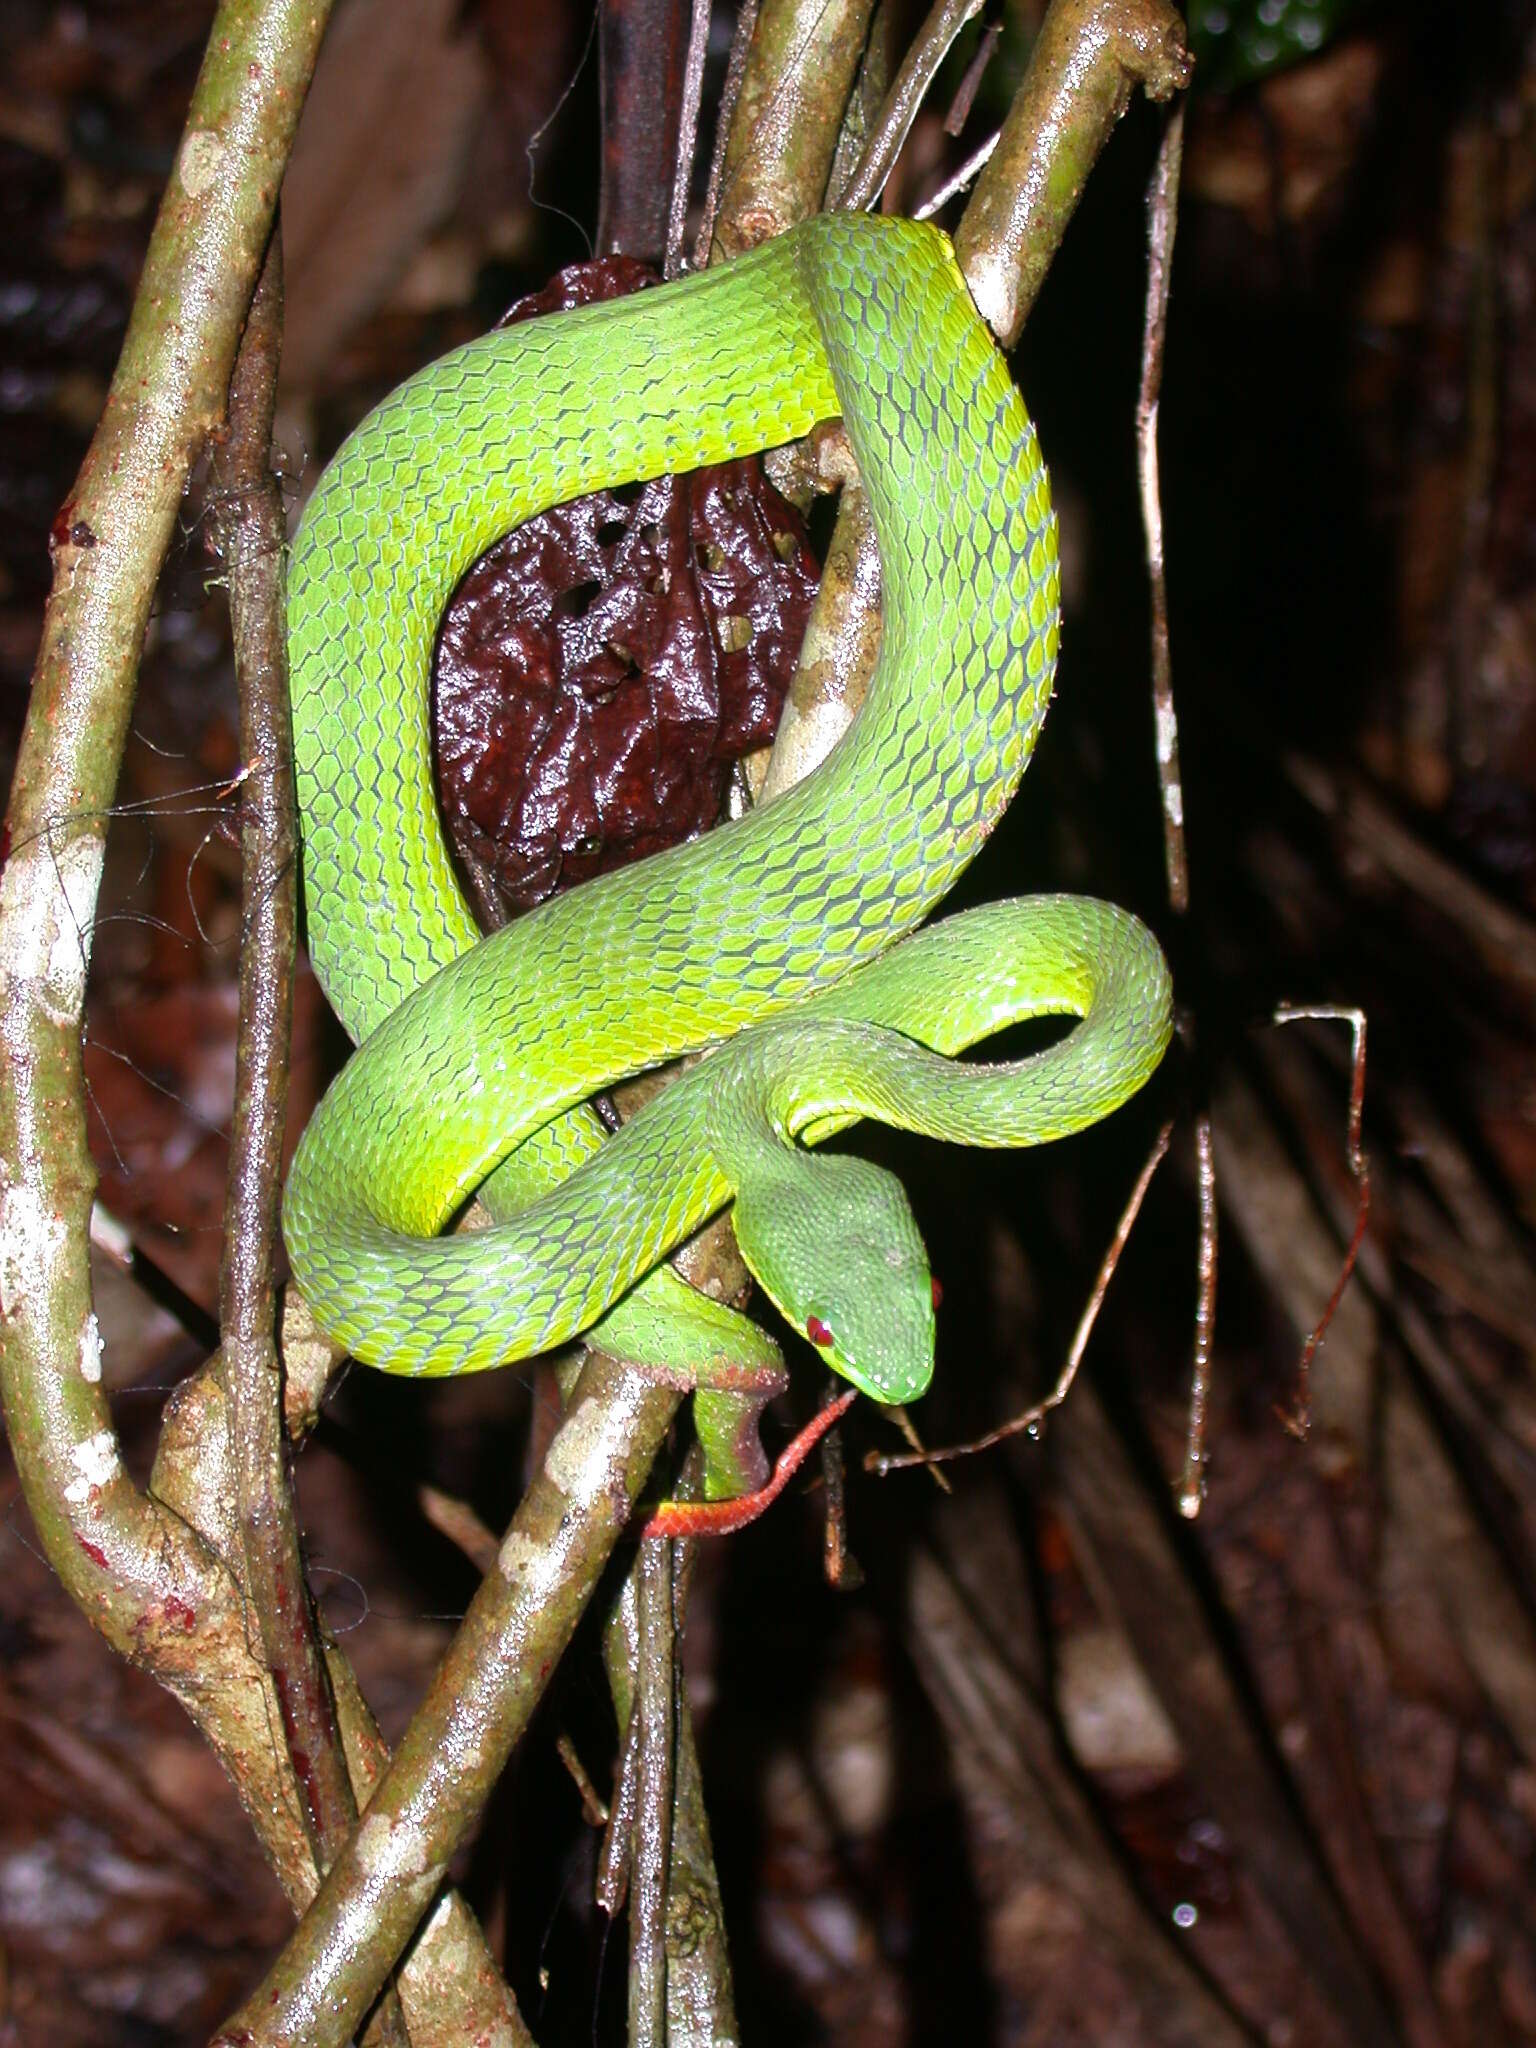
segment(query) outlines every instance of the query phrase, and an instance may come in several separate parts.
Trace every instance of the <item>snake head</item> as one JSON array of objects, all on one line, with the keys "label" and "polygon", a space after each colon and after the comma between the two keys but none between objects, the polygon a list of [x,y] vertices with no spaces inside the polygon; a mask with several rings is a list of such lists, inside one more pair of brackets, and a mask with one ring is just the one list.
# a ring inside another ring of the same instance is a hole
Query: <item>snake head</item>
[{"label": "snake head", "polygon": [[900,1183],[890,1173],[854,1157],[797,1155],[794,1171],[739,1186],[734,1211],[735,1234],[748,1266],[786,1320],[807,1337],[833,1369],[866,1395],[882,1403],[905,1402],[923,1394],[933,1374],[934,1292],[926,1252]]}]

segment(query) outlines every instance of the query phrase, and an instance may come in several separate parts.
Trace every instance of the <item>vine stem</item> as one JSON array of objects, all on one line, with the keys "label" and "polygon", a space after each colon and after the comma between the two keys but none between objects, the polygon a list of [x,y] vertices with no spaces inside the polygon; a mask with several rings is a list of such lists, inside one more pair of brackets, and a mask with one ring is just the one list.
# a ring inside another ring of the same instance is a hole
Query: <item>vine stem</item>
[{"label": "vine stem", "polygon": [[[327,0],[224,0],[215,17],[178,151],[156,218],[103,416],[52,532],[53,579],[0,849],[0,1398],[22,1489],[40,1542],[63,1587],[108,1642],[179,1698],[226,1769],[290,1899],[301,1908],[316,1876],[287,1771],[270,1739],[278,1708],[269,1679],[251,1653],[241,1588],[227,1406],[208,1370],[183,1383],[168,1404],[150,1486],[141,1490],[125,1471],[105,1395],[88,1255],[95,1176],[86,1141],[81,1046],[87,968],[108,815],[120,770],[143,639],[165,550],[176,529],[192,464],[223,418],[237,349],[274,218],[276,198],[329,13]],[[419,2048],[478,2035],[502,2048],[526,2039],[463,1902],[450,1899],[411,1958]],[[366,1784],[383,1748],[343,1659],[333,1661],[352,1767]]]},{"label": "vine stem", "polygon": [[675,1413],[679,1395],[593,1351],[589,1356],[549,1450],[423,1701],[370,1801],[363,1822],[331,1866],[311,1907],[264,1981],[214,2038],[213,2048],[281,2048],[299,2039],[309,2048],[338,2048],[350,2040],[443,1882],[449,1859],[473,1826],[585,1609]]},{"label": "vine stem", "polygon": [[[215,548],[226,565],[239,709],[242,893],[236,1069],[220,1282],[220,1369],[230,1404],[248,1639],[270,1678],[280,1712],[283,1741],[317,1873],[325,1868],[355,1824],[357,1809],[305,1575],[284,1443],[282,1376],[276,1341],[274,1272],[288,1087],[297,907],[297,843],[285,629],[285,514],[269,455],[282,339],[283,280],[281,229],[274,227],[230,382],[227,431],[215,459],[209,523]],[[370,2036],[383,2048],[411,2048],[398,1997],[391,1986],[381,2001]]]},{"label": "vine stem", "polygon": [[52,532],[53,580],[7,814],[9,857],[0,880],[0,1390],[18,1472],[42,1544],[66,1588],[117,1648],[165,1674],[179,1670],[190,1622],[226,1598],[222,1569],[181,1522],[133,1484],[123,1466],[101,1383],[101,1340],[92,1305],[88,1250],[95,1175],[87,1147],[80,1054],[86,974],[105,839],[151,601],[194,458],[223,415],[236,348],[271,227],[278,187],[328,11],[310,0],[225,0],[213,28],[178,156],[154,226],[124,345],[101,422]]}]

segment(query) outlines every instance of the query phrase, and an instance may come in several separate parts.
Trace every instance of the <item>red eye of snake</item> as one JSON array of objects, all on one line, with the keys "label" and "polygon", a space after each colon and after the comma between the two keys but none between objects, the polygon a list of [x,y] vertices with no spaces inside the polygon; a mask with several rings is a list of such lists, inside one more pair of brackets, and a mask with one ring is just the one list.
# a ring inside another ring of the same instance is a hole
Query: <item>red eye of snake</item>
[{"label": "red eye of snake", "polygon": [[833,1341],[833,1333],[829,1326],[817,1316],[813,1315],[807,1319],[806,1334],[813,1344],[823,1347],[829,1346]]},{"label": "red eye of snake", "polygon": [[932,1307],[936,1310],[941,1306],[943,1298],[943,1289],[941,1283],[937,1277],[932,1277],[931,1282]]}]

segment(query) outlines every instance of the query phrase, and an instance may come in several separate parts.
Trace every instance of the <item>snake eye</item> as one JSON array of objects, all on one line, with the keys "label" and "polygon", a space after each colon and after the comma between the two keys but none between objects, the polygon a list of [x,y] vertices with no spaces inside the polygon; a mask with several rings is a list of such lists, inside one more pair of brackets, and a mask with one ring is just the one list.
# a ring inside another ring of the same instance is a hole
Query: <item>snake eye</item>
[{"label": "snake eye", "polygon": [[932,1305],[935,1311],[940,1308],[943,1298],[943,1289],[941,1283],[937,1277],[931,1277],[931,1289]]},{"label": "snake eye", "polygon": [[833,1341],[833,1333],[830,1327],[819,1317],[812,1315],[806,1321],[806,1335],[812,1343],[820,1347],[830,1346]]}]

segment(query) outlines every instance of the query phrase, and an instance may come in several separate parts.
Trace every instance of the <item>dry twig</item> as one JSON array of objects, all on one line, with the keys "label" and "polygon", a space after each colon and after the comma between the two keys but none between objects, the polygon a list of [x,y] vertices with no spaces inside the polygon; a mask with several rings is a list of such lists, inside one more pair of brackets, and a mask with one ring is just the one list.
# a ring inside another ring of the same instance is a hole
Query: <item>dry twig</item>
[{"label": "dry twig", "polygon": [[1155,1172],[1169,1149],[1173,1127],[1168,1121],[1161,1128],[1140,1173],[1108,1247],[1056,1383],[1044,1399],[980,1437],[962,1445],[899,1455],[868,1454],[864,1469],[882,1476],[892,1471],[920,1465],[935,1465],[985,1450],[1020,1433],[1039,1439],[1046,1416],[1065,1401],[1078,1374],[1087,1345],[1118,1263],[1126,1247]]}]

